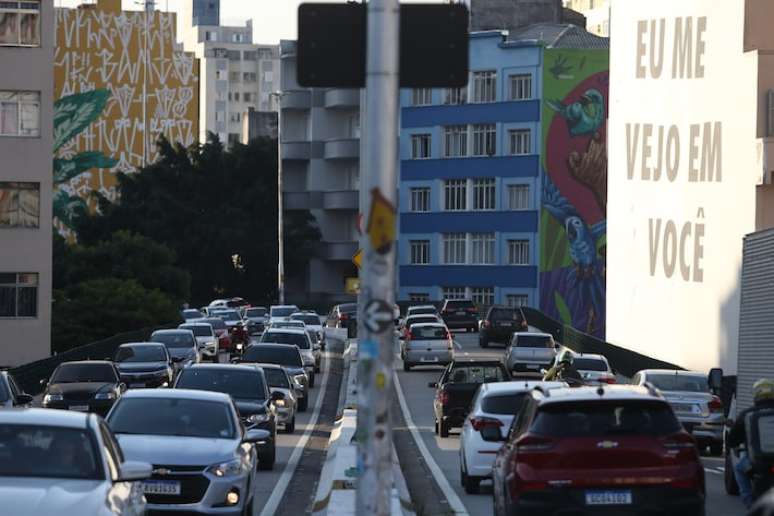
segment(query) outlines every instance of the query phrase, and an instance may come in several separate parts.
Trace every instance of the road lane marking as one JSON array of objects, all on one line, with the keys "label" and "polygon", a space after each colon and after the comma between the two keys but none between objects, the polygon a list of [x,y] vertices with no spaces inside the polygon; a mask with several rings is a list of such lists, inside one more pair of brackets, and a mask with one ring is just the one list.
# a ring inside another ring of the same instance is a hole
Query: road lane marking
[{"label": "road lane marking", "polygon": [[463,350],[461,344],[457,341],[455,339],[454,344],[458,350]]},{"label": "road lane marking", "polygon": [[324,396],[328,381],[330,366],[328,353],[323,354],[325,359],[323,377],[315,404],[313,413],[308,423],[305,431],[295,446],[291,455],[284,469],[273,490],[272,494],[261,511],[259,516],[273,516],[282,501],[285,492],[292,478],[296,468],[301,458],[302,453],[312,433],[315,429],[320,413]]},{"label": "road lane marking", "polygon": [[707,468],[706,467],[704,468],[705,472],[712,473],[718,475],[723,475],[724,473],[724,471],[719,471],[715,469]]},{"label": "road lane marking", "polygon": [[454,490],[449,483],[427,448],[411,416],[407,403],[403,394],[397,372],[393,371],[394,382],[400,406],[407,426],[424,460],[441,490],[446,498],[453,513],[462,516],[468,516],[468,513],[464,505]]}]

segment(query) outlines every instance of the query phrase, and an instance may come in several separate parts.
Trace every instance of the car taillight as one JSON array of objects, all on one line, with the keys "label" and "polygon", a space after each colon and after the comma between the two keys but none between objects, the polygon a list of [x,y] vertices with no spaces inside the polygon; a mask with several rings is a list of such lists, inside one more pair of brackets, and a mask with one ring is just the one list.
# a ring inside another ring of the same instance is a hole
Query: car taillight
[{"label": "car taillight", "polygon": [[503,425],[499,419],[480,416],[476,417],[471,417],[470,421],[475,431],[480,431],[486,427],[502,427]]},{"label": "car taillight", "polygon": [[516,441],[516,451],[521,454],[540,453],[550,450],[554,447],[554,443],[551,439],[527,434]]},{"label": "car taillight", "polygon": [[469,313],[476,313],[478,309],[470,307],[465,309]]},{"label": "car taillight", "polygon": [[440,391],[439,396],[438,394],[440,405],[444,405],[448,404],[449,400],[449,396],[448,392],[444,391]]},{"label": "car taillight", "polygon": [[718,413],[723,412],[723,405],[721,399],[717,396],[713,396],[711,400],[709,401],[708,406],[711,413]]},{"label": "car taillight", "polygon": [[349,319],[349,315],[345,313],[343,313],[339,315],[339,320],[341,321],[345,321]]},{"label": "car taillight", "polygon": [[491,325],[490,321],[486,320],[485,319],[482,323],[482,327],[485,328],[489,328]]},{"label": "car taillight", "polygon": [[600,378],[600,382],[606,383],[609,384],[613,384],[617,383],[617,380],[615,376],[608,376]]},{"label": "car taillight", "polygon": [[412,340],[414,337],[411,331],[407,331],[406,334],[406,340]]}]

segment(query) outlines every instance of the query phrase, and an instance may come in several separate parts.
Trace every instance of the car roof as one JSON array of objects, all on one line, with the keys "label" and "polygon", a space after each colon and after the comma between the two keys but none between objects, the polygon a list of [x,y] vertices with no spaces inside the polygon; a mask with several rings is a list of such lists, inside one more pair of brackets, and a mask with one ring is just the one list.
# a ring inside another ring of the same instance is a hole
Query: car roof
[{"label": "car roof", "polygon": [[191,330],[185,329],[175,328],[177,329],[165,329],[155,330],[152,335],[159,334],[171,334],[183,332],[192,333]]},{"label": "car roof", "polygon": [[531,391],[536,388],[550,389],[563,388],[569,387],[566,382],[556,381],[534,381],[515,380],[511,381],[483,383],[479,388],[482,395],[491,395]]},{"label": "car roof", "polygon": [[37,408],[13,408],[5,410],[0,410],[0,425],[9,424],[16,424],[50,426],[83,429],[88,429],[88,417],[95,417],[91,414],[64,410],[57,410]]},{"label": "car roof", "polygon": [[514,336],[518,337],[521,336],[532,336],[549,337],[553,338],[553,335],[549,334],[550,333],[536,332],[516,332],[515,331]]},{"label": "car roof", "polygon": [[452,364],[477,365],[475,364],[488,365],[503,365],[502,359],[485,359],[473,357],[455,357],[452,362]]},{"label": "car roof", "polygon": [[201,363],[197,363],[184,368],[181,373],[187,370],[213,370],[236,371],[241,370],[252,371],[256,371],[252,364],[248,365],[234,364]]},{"label": "car roof", "polygon": [[172,388],[174,389],[131,389],[126,391],[121,397],[121,399],[143,398],[156,399],[183,399],[209,401],[229,402],[231,398],[229,394],[218,392],[202,390],[182,389]]},{"label": "car roof", "polygon": [[298,308],[297,305],[271,305],[270,308],[296,308],[296,309]]},{"label": "car roof", "polygon": [[141,346],[158,347],[162,347],[166,349],[165,345],[162,343],[154,342],[151,341],[147,342],[134,342],[121,344],[119,347],[134,347]]},{"label": "car roof", "polygon": [[307,330],[301,329],[285,327],[281,327],[279,328],[275,327],[271,327],[266,330],[265,334],[278,333],[283,333],[294,334],[305,335]]},{"label": "car roof", "polygon": [[439,317],[435,314],[414,314],[406,317],[407,321],[408,319],[425,318],[432,318],[439,319]]},{"label": "car roof", "polygon": [[93,365],[91,364],[98,365],[108,365],[113,366],[113,362],[108,360],[81,360],[79,361],[66,361],[59,364],[60,365]]},{"label": "car roof", "polygon": [[181,323],[178,328],[179,329],[185,329],[187,328],[182,328],[182,326],[208,326],[212,327],[210,323],[202,322],[188,322],[184,323]]},{"label": "car roof", "polygon": [[642,386],[626,385],[611,385],[607,386],[594,387],[590,386],[584,387],[552,389],[549,394],[541,401],[541,405],[545,403],[570,402],[587,402],[611,400],[618,401],[629,400],[658,401],[666,401],[656,390],[652,390]]},{"label": "car roof", "polygon": [[571,351],[573,358],[591,359],[605,361],[603,362],[608,362],[607,358],[603,354],[580,353]]},{"label": "car roof", "polygon": [[313,312],[312,312],[298,311],[300,312],[295,312],[290,315],[290,317],[297,316],[302,316],[319,317],[319,315]]},{"label": "car roof", "polygon": [[297,346],[292,344],[286,344],[262,342],[261,343],[251,344],[247,347],[245,351],[249,349],[277,349],[279,348],[289,350],[295,350],[300,352]]},{"label": "car roof", "polygon": [[444,323],[439,321],[440,322],[433,322],[417,323],[410,326],[415,327],[420,327],[418,328],[427,327],[440,327],[445,328],[446,325]]},{"label": "car roof", "polygon": [[263,363],[252,363],[248,366],[264,369],[280,369],[284,371],[285,371],[285,367],[279,364]]},{"label": "car roof", "polygon": [[436,309],[437,311],[437,307],[433,305],[411,305],[413,306],[409,306],[407,310],[420,309]]},{"label": "car roof", "polygon": [[638,374],[643,374],[647,375],[652,374],[674,375],[681,376],[701,376],[706,378],[707,374],[702,372],[694,371],[677,370],[663,369],[646,369],[638,372]]}]

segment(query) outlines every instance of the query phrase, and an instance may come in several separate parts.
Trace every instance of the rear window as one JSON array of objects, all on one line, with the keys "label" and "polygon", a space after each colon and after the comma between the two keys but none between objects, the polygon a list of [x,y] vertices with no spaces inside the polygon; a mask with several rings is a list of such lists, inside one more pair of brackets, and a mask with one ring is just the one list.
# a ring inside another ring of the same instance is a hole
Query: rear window
[{"label": "rear window", "polygon": [[339,306],[339,311],[342,313],[353,313],[357,312],[357,304],[343,304]]},{"label": "rear window", "polygon": [[438,313],[436,309],[432,307],[431,307],[428,307],[424,308],[410,308],[409,310],[411,315],[435,314]]},{"label": "rear window", "polygon": [[612,435],[645,435],[662,436],[678,432],[681,427],[668,404],[660,401],[644,401],[627,400],[623,401],[598,401],[550,403],[540,407],[530,431],[537,434],[553,437],[598,437]]},{"label": "rear window", "polygon": [[318,316],[314,315],[291,315],[291,320],[297,321],[301,321],[307,325],[318,326],[322,324]]},{"label": "rear window", "polygon": [[554,343],[553,338],[549,336],[541,336],[518,334],[516,341],[516,347],[537,348],[554,348]]},{"label": "rear window", "polygon": [[213,333],[212,328],[207,326],[193,325],[181,325],[180,328],[181,329],[191,330],[194,334],[194,336],[198,337],[202,337],[211,336]]},{"label": "rear window", "polygon": [[260,342],[266,343],[285,344],[291,344],[296,346],[301,349],[309,349],[309,342],[305,334],[298,334],[286,332],[274,331],[270,331],[263,334]]},{"label": "rear window", "polygon": [[528,393],[521,392],[519,393],[501,394],[488,396],[482,400],[481,407],[483,412],[502,415],[516,415],[520,410],[525,397]]},{"label": "rear window", "polygon": [[244,354],[243,361],[248,362],[276,364],[285,366],[302,367],[302,361],[300,353],[297,349],[267,345],[258,347],[248,347]]},{"label": "rear window", "polygon": [[289,388],[289,384],[288,379],[286,374],[283,370],[275,368],[270,368],[264,367],[263,369],[265,377],[269,387],[280,388]]},{"label": "rear window", "polygon": [[468,300],[447,300],[446,309],[457,309],[476,308],[472,301]]},{"label": "rear window", "polygon": [[209,324],[213,327],[214,330],[219,330],[226,329],[227,327],[225,323],[222,319],[217,319],[213,318],[211,319],[207,319],[203,321]]},{"label": "rear window", "polygon": [[454,367],[450,372],[448,379],[448,383],[486,383],[504,381],[504,377],[502,368],[498,366],[485,366],[467,365]]},{"label": "rear window", "polygon": [[603,361],[598,359],[582,358],[573,358],[573,365],[576,370],[586,371],[590,371],[605,372],[608,370],[607,364]]},{"label": "rear window", "polygon": [[515,321],[520,322],[522,318],[519,310],[504,308],[496,308],[491,310],[489,317],[490,320],[502,320]]},{"label": "rear window", "polygon": [[434,316],[428,316],[426,317],[412,317],[407,320],[407,324],[410,326],[417,324],[430,323],[435,323],[439,322],[438,318]]},{"label": "rear window", "polygon": [[249,317],[264,317],[268,311],[264,308],[250,308],[245,311],[246,316]]},{"label": "rear window", "polygon": [[694,376],[671,374],[648,374],[646,380],[651,383],[660,390],[665,391],[702,392],[709,392],[707,378],[703,376]]},{"label": "rear window", "polygon": [[419,340],[444,340],[449,337],[447,329],[445,327],[435,326],[413,326],[411,329],[412,338]]}]

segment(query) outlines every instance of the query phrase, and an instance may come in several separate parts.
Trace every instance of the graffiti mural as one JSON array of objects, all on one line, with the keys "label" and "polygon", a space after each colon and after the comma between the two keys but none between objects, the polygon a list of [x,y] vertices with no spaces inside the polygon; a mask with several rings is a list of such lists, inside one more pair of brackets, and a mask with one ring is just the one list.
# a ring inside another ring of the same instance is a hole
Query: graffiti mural
[{"label": "graffiti mural", "polygon": [[97,4],[84,5],[74,9],[55,8],[56,43],[54,60],[55,134],[54,166],[55,182],[55,225],[63,234],[71,236],[71,216],[78,207],[95,208],[95,201],[90,193],[96,191],[112,200],[116,199],[116,172],[133,173],[146,162],[152,162],[157,156],[156,141],[163,133],[169,140],[188,146],[195,142],[198,134],[198,62],[192,54],[178,49],[175,30],[176,22],[174,13],[154,12],[147,16],[143,11],[120,11],[121,0],[99,0]]},{"label": "graffiti mural", "polygon": [[607,178],[606,123],[608,112],[609,59],[607,50],[545,49],[543,121],[542,204],[540,223],[540,308],[546,314],[587,333],[601,338],[605,337],[605,285]]}]

